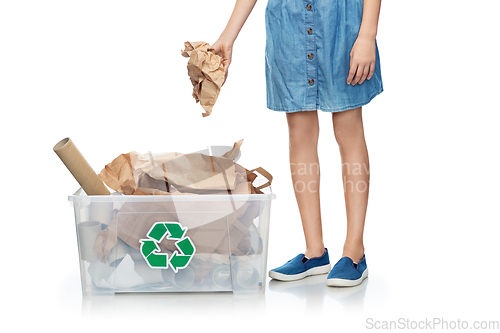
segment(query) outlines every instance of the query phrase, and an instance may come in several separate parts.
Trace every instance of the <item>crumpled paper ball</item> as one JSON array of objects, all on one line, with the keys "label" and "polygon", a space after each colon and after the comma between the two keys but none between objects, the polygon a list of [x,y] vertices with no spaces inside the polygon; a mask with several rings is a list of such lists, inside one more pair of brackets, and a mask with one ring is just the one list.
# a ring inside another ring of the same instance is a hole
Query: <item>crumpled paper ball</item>
[{"label": "crumpled paper ball", "polygon": [[222,63],[222,57],[216,55],[211,45],[205,42],[184,42],[185,49],[181,51],[183,57],[190,57],[187,66],[188,74],[193,85],[193,96],[198,104],[199,101],[204,110],[203,117],[209,116],[220,92],[221,87],[224,81],[225,74],[224,67]]}]

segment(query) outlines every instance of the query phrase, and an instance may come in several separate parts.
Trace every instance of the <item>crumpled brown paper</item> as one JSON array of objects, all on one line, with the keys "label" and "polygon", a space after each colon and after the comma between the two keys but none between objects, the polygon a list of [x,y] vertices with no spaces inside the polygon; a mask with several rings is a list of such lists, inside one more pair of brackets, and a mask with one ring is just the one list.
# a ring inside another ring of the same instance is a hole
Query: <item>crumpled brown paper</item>
[{"label": "crumpled brown paper", "polygon": [[[138,251],[141,240],[155,222],[166,221],[177,221],[189,228],[187,234],[196,244],[198,254],[219,254],[226,258],[230,254],[244,258],[250,254],[257,255],[263,251],[261,238],[258,234],[259,244],[251,244],[251,229],[258,233],[254,222],[263,208],[260,200],[249,200],[235,196],[224,196],[219,200],[211,201],[199,200],[195,201],[177,200],[173,197],[171,201],[135,201],[125,202],[119,210],[115,209],[113,213],[113,219],[108,226],[99,233],[94,249],[102,263],[107,260],[112,249],[120,239]],[[219,157],[206,155],[200,153],[182,154],[177,152],[159,155],[131,153],[118,156],[102,170],[99,176],[109,187],[123,194],[157,194],[168,195],[179,194],[192,195],[215,194],[263,194],[261,189],[271,185],[272,177],[267,171],[260,167],[249,170],[233,161],[239,154],[243,139],[233,143],[233,147]],[[253,183],[257,176],[254,171],[266,177],[268,182],[255,188]],[[176,247],[166,242],[158,244],[163,251],[172,253]]]},{"label": "crumpled brown paper", "polygon": [[[100,179],[108,186],[117,192],[128,195],[162,195],[185,194],[189,195],[204,194],[262,194],[261,189],[271,184],[272,176],[261,167],[249,170],[234,162],[239,153],[243,139],[233,143],[233,147],[221,156],[211,156],[200,153],[181,154],[177,152],[153,155],[134,152],[122,154],[106,165],[99,175]],[[257,171],[270,181],[265,184],[254,188],[253,182],[258,176],[252,171]]]},{"label": "crumpled brown paper", "polygon": [[181,51],[182,56],[189,57],[188,66],[188,74],[193,85],[193,93],[192,95],[195,99],[197,104],[199,101],[206,112],[201,115],[204,117],[209,116],[218,97],[222,85],[224,81],[225,74],[224,67],[222,63],[222,57],[216,55],[211,45],[205,42],[184,42],[185,49]]}]

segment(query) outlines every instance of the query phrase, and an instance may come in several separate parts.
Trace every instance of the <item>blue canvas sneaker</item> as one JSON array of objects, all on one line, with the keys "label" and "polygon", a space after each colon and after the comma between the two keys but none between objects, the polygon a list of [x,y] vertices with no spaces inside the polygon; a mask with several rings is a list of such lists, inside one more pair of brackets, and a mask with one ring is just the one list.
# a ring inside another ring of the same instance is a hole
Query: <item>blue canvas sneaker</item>
[{"label": "blue canvas sneaker", "polygon": [[314,275],[325,274],[329,272],[331,267],[329,260],[328,250],[325,248],[323,255],[319,257],[306,258],[304,254],[299,254],[280,267],[273,269],[269,271],[269,276],[274,279],[284,281],[292,281],[302,279],[308,276]]},{"label": "blue canvas sneaker", "polygon": [[342,257],[334,266],[330,272],[327,278],[327,286],[355,286],[360,284],[368,275],[368,270],[366,262],[365,256],[364,254],[362,260],[355,264],[350,257]]}]

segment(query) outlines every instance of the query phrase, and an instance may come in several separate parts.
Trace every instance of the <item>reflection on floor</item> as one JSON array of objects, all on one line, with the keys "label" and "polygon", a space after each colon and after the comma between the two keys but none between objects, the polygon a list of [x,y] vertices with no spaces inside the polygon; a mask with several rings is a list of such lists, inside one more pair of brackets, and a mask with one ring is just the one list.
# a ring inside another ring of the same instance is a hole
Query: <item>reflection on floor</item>
[{"label": "reflection on floor", "polygon": [[260,315],[283,313],[289,310],[302,309],[311,314],[336,309],[344,313],[354,312],[358,313],[363,310],[366,291],[369,283],[369,278],[359,285],[354,287],[326,287],[326,275],[317,275],[308,277],[298,281],[284,282],[269,279],[265,292],[258,294],[234,294],[230,292],[200,293],[140,293],[116,294],[112,296],[86,296],[82,298],[82,315],[86,317],[94,317],[107,316],[111,313],[122,316],[169,311],[181,311],[186,309],[199,314],[212,315],[216,313],[229,313],[235,316]]}]

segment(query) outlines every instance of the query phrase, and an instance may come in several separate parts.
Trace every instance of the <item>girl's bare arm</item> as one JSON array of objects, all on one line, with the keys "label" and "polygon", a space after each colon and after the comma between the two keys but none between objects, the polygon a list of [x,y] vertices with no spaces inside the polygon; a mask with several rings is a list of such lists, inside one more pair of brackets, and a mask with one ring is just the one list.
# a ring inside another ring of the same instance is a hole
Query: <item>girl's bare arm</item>
[{"label": "girl's bare arm", "polygon": [[219,38],[212,46],[215,50],[215,53],[219,55],[223,58],[223,63],[225,71],[225,79],[223,85],[227,79],[228,69],[231,62],[233,44],[247,19],[254,7],[257,0],[237,0],[234,9],[226,26]]},{"label": "girl's bare arm", "polygon": [[375,68],[376,52],[375,41],[377,33],[379,16],[381,4],[381,0],[364,0],[362,21],[358,36],[350,54],[350,69],[346,84],[361,84],[367,79],[369,80],[373,75]]},{"label": "girl's bare arm", "polygon": [[251,12],[257,0],[237,0],[234,8],[230,18],[226,27],[220,36],[218,40],[223,40],[228,42],[232,44],[236,39],[239,33]]}]

